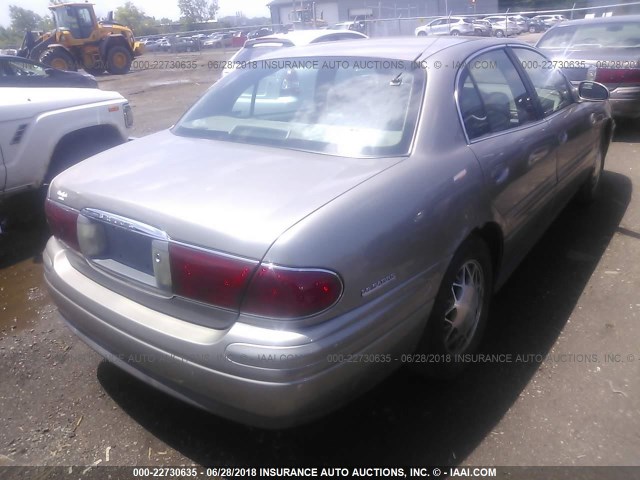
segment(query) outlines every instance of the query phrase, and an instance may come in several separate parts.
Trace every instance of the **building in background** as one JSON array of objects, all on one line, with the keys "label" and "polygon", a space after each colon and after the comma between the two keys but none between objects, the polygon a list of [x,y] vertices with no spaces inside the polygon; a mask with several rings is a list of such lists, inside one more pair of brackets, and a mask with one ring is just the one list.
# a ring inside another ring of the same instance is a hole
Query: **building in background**
[{"label": "building in background", "polygon": [[469,14],[494,13],[498,11],[498,0],[314,0],[272,0],[268,5],[270,9],[272,22],[276,24],[290,24],[300,20],[301,16],[332,24],[353,20],[386,20],[402,18],[432,17],[450,14]]}]

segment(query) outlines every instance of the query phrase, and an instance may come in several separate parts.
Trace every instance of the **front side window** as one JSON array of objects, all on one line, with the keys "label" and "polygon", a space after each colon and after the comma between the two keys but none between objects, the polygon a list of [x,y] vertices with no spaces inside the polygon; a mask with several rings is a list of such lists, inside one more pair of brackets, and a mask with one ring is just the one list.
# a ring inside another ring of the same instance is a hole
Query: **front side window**
[{"label": "front side window", "polygon": [[391,156],[408,154],[412,141],[425,83],[425,72],[420,69],[412,69],[410,64],[395,60],[358,58],[314,58],[259,60],[255,69],[245,69],[227,77],[214,86],[180,121],[173,130],[175,134],[243,143],[268,145],[350,157]]},{"label": "front side window", "polygon": [[458,90],[460,108],[467,133],[470,139],[478,137],[488,133],[496,133],[520,126],[538,120],[534,104],[517,70],[503,49],[498,49],[478,56],[469,61],[461,75]]},{"label": "front side window", "polygon": [[571,92],[570,86],[563,74],[557,69],[553,67],[552,63],[539,53],[528,49],[520,48],[513,48],[513,51],[516,55],[522,66],[529,76],[536,91],[544,113],[545,117],[550,115],[570,105],[574,102]]}]

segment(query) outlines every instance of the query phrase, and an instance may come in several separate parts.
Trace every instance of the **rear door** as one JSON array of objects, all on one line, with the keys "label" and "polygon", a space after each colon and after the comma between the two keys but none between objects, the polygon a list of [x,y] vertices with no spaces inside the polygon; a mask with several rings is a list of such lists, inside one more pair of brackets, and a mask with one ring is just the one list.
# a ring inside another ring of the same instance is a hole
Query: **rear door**
[{"label": "rear door", "polygon": [[488,190],[494,208],[502,218],[507,240],[525,227],[534,225],[533,219],[539,214],[552,197],[556,186],[556,166],[555,137],[542,117],[529,89],[505,49],[501,47],[481,54],[469,60],[459,79],[458,94],[460,111],[471,148],[484,171]]}]

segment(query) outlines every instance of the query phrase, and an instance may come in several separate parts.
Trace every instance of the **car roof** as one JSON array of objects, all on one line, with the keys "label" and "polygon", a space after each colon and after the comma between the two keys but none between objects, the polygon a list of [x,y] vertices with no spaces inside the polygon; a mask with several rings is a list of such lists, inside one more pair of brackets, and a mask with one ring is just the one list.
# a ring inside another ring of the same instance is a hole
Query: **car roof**
[{"label": "car roof", "polygon": [[467,49],[470,54],[477,50],[495,45],[518,44],[528,45],[524,42],[511,39],[507,40],[487,37],[445,36],[441,37],[401,37],[365,39],[358,41],[339,41],[313,44],[288,48],[284,50],[279,49],[264,55],[261,59],[268,59],[286,57],[311,57],[315,56],[328,57],[346,57],[387,58],[407,61],[411,61],[419,57],[426,58],[447,49],[454,48],[460,49],[463,55]]},{"label": "car roof", "polygon": [[[322,30],[301,30],[284,33],[270,35],[259,38],[257,43],[268,43],[268,40],[287,40],[297,46],[300,45],[306,45],[310,44],[321,37],[329,35],[343,35],[348,32],[343,31],[335,31],[324,29]],[[353,38],[359,37],[363,38],[367,38],[366,35],[356,32],[349,32],[349,34],[353,33]]]},{"label": "car roof", "polygon": [[640,15],[620,15],[622,16],[602,17],[596,18],[575,20],[571,20],[557,24],[554,28],[566,28],[567,26],[580,25],[608,24],[625,22],[623,23],[640,23]]}]

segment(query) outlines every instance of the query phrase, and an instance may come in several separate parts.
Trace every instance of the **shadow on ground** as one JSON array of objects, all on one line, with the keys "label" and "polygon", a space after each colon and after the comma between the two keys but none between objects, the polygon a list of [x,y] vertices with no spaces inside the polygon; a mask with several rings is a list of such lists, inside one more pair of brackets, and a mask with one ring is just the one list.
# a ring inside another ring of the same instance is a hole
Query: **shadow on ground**
[{"label": "shadow on ground", "polygon": [[50,234],[44,215],[44,195],[39,192],[35,193],[23,194],[11,198],[0,205],[0,270],[11,266],[28,259],[32,259],[39,263],[43,249]]},{"label": "shadow on ground", "polygon": [[[131,417],[158,438],[196,463],[208,465],[388,465],[439,464],[456,465],[463,461],[491,431],[519,396],[539,367],[539,363],[492,363],[472,364],[460,378],[447,383],[425,380],[406,370],[401,370],[374,389],[337,412],[310,425],[283,431],[266,431],[235,424],[187,406],[145,385],[107,362],[102,362],[98,369],[98,378],[104,388]],[[632,189],[629,177],[607,171],[603,174],[602,199],[587,209],[573,204],[568,206],[493,300],[490,326],[482,349],[483,353],[499,353],[547,355],[564,327],[597,264],[615,233],[630,201]],[[619,130],[618,141],[638,141],[640,135],[626,130]]]}]

